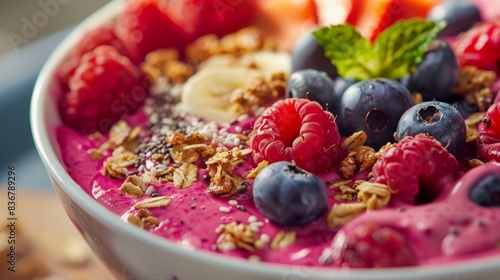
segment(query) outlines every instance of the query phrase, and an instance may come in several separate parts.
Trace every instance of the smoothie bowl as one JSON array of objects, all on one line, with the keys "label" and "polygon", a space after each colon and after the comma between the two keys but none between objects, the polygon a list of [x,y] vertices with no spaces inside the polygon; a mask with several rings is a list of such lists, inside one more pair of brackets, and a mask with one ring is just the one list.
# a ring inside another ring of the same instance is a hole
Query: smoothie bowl
[{"label": "smoothie bowl", "polygon": [[[497,65],[467,44],[478,34],[489,34],[495,25],[476,25],[468,35],[460,37],[455,47],[465,54],[457,61],[446,39],[433,39],[445,27],[439,23],[421,20],[401,21],[393,27],[376,31],[388,42],[400,36],[412,41],[411,55],[422,56],[409,62],[386,57],[392,66],[363,67],[346,59],[345,52],[372,62],[378,59],[371,57],[384,43],[370,43],[347,25],[310,29],[317,22],[310,4],[295,9],[295,21],[285,22],[299,31],[292,33],[278,23],[284,20],[267,0],[255,3],[242,1],[213,1],[214,14],[193,4],[180,7],[205,17],[181,17],[173,11],[165,21],[164,10],[180,8],[172,0],[160,9],[156,1],[113,1],[81,24],[53,53],[40,74],[33,94],[31,118],[35,142],[56,190],[72,222],[115,276],[122,279],[493,279],[499,272],[500,213],[497,183],[500,177],[495,120],[498,112],[493,102]],[[219,14],[231,11],[230,29]],[[276,1],[279,11],[297,1]],[[441,80],[437,82],[428,77],[429,65]],[[324,49],[334,56],[335,68],[326,57]],[[429,82],[441,90],[437,93],[424,87]],[[476,82],[473,92],[461,81]],[[353,23],[361,21],[352,12],[347,19]],[[330,38],[344,38],[337,47]],[[305,34],[296,45],[294,40],[300,32]],[[377,95],[372,102],[359,101]],[[296,55],[311,59],[295,60]],[[268,18],[258,15],[269,11]]]}]

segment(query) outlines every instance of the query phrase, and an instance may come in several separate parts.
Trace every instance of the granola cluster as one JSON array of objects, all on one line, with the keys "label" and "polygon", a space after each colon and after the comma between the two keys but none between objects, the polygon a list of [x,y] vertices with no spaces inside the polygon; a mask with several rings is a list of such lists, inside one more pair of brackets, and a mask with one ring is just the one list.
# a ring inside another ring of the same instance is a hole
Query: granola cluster
[{"label": "granola cluster", "polygon": [[469,104],[476,105],[481,112],[485,112],[493,102],[493,93],[491,87],[492,83],[496,80],[497,77],[494,71],[488,71],[480,70],[474,66],[466,66],[461,68],[457,85],[453,92],[466,98]]},{"label": "granola cluster", "polygon": [[370,169],[374,165],[378,158],[380,152],[377,152],[372,148],[364,145],[367,139],[366,133],[362,131],[358,131],[344,140],[341,146],[344,150],[348,152],[348,156],[344,158],[340,164],[339,169],[342,175],[346,178],[352,178],[357,172],[361,172]]},{"label": "granola cluster", "polygon": [[233,174],[233,169],[238,165],[244,162],[244,157],[252,152],[250,149],[242,150],[238,148],[233,148],[231,151],[220,147],[216,154],[206,161],[207,169],[210,179],[210,184],[208,187],[208,193],[215,195],[227,195],[232,193],[237,190],[237,188],[243,184],[243,179],[239,176]]},{"label": "granola cluster", "polygon": [[266,39],[258,28],[254,27],[249,27],[242,29],[235,33],[227,35],[219,39],[218,37],[212,34],[206,35],[197,39],[196,41],[187,47],[186,51],[188,59],[194,63],[198,64],[216,55],[225,54],[236,56],[240,56],[246,53],[250,53],[265,49],[271,50],[275,50],[275,45],[272,41],[272,39]]},{"label": "granola cluster", "polygon": [[287,85],[287,80],[286,73],[274,73],[270,78],[259,77],[255,79],[245,87],[234,90],[231,94],[230,101],[235,111],[243,114],[246,113],[248,114],[256,111],[261,106],[267,103],[278,100],[279,98],[284,96]]},{"label": "granola cluster", "polygon": [[350,183],[350,181],[343,180],[343,181],[334,183],[336,189],[335,194],[335,198],[343,202],[338,203],[333,206],[327,217],[327,223],[330,228],[336,228],[345,224],[361,214],[369,210],[379,209],[387,206],[391,197],[392,191],[390,187],[384,184],[365,181],[356,181],[353,187],[349,187],[343,183]]},{"label": "granola cluster", "polygon": [[169,84],[175,84],[173,85],[184,83],[188,78],[194,74],[195,70],[193,66],[180,60],[178,51],[174,49],[163,49],[159,50],[153,51],[146,55],[145,60],[140,66],[142,71],[145,75],[151,85],[156,85],[159,81],[163,81]]}]

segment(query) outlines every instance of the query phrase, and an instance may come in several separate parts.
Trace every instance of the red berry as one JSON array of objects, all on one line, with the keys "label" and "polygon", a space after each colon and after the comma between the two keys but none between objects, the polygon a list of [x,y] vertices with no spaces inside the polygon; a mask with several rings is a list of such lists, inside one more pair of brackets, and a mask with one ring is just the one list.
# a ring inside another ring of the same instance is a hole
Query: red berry
[{"label": "red berry", "polygon": [[486,161],[494,160],[500,163],[500,103],[495,103],[488,109],[484,118],[482,122],[479,126],[479,137],[477,141],[478,145],[478,157]]},{"label": "red berry", "polygon": [[333,250],[333,260],[335,264],[341,267],[363,268],[384,267],[393,267],[412,266],[418,264],[413,250],[408,245],[405,236],[392,228],[386,227],[382,227],[374,222],[366,222],[356,227],[351,231],[346,233],[343,229],[337,233],[332,242]]},{"label": "red berry", "polygon": [[[373,168],[374,178],[376,182],[385,184],[392,188],[394,193],[391,199],[391,203],[399,203],[410,204],[428,202],[436,198],[448,188],[452,186],[454,181],[459,176],[458,164],[454,156],[449,153],[437,140],[424,134],[419,134],[414,137],[408,136],[385,150]],[[425,201],[418,201],[421,199]]]},{"label": "red berry", "polygon": [[164,1],[154,0],[135,0],[133,1],[128,1],[125,10],[118,19],[116,25],[117,34],[124,43],[134,62],[138,63],[142,62],[147,53],[158,49],[171,48],[175,48],[182,51],[189,41],[188,35],[176,24],[173,21],[168,14],[167,7]]},{"label": "red berry", "polygon": [[66,87],[69,79],[74,73],[80,62],[81,57],[86,53],[91,51],[98,47],[98,46],[107,45],[114,47],[119,53],[125,56],[128,56],[128,52],[120,39],[118,38],[112,25],[104,25],[95,29],[88,31],[77,44],[76,47],[68,59],[62,65],[58,70],[57,74],[61,83]]},{"label": "red berry", "polygon": [[294,161],[298,167],[314,173],[320,173],[331,169],[338,158],[340,136],[333,115],[322,108],[318,103],[305,99],[289,98],[277,102],[270,107],[256,120],[250,140],[250,145],[253,150],[253,158],[256,163],[266,160],[271,163],[279,161]]},{"label": "red berry", "polygon": [[220,1],[206,0],[178,0],[174,1],[167,1],[168,9],[170,17],[189,34],[195,39],[203,35],[210,34],[214,34],[218,36],[223,36],[237,31],[249,25],[256,14],[257,8],[255,0]]},{"label": "red berry", "polygon": [[500,59],[500,54],[498,50],[500,47],[500,21],[496,21],[494,22],[483,22],[478,24],[463,34],[458,37],[455,46],[455,52],[462,66],[475,66],[483,70],[492,70],[498,72],[498,68],[497,63]]},{"label": "red berry", "polygon": [[140,106],[147,96],[147,91],[143,84],[143,80],[139,70],[132,64],[128,58],[120,54],[113,46],[100,46],[93,51],[89,52],[82,57],[80,65],[76,69],[74,74],[69,80],[69,92],[61,98],[60,110],[63,121],[70,126],[86,134],[96,131],[107,131],[114,122],[129,115]]}]

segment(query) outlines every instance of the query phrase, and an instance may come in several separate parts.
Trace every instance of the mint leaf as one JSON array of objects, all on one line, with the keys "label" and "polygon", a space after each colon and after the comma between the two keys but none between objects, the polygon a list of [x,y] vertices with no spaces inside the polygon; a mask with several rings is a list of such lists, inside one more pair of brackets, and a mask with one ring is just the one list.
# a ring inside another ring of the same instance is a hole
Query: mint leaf
[{"label": "mint leaf", "polygon": [[313,32],[313,35],[319,43],[324,48],[326,57],[328,57],[336,67],[338,72],[345,78],[349,78],[366,79],[370,78],[373,74],[371,70],[368,66],[372,50],[372,46],[370,41],[363,37],[350,25],[339,25],[335,26],[321,28]]},{"label": "mint leaf", "polygon": [[441,30],[445,27],[445,23],[436,23],[431,21],[427,21],[414,19],[403,21],[399,21],[387,29],[379,35],[375,42],[374,51],[379,62],[378,71],[379,76],[395,79],[399,79],[410,73],[414,72],[419,63],[423,60],[426,50]]},{"label": "mint leaf", "polygon": [[339,74],[345,78],[353,78],[359,80],[381,77],[393,79],[399,79],[414,71],[423,58],[428,47],[440,31],[444,28],[446,24],[414,19],[399,21],[381,33],[373,45],[368,39],[364,38],[350,25],[339,25],[321,28],[313,32],[314,37],[325,50],[325,56],[329,58],[336,67]]}]

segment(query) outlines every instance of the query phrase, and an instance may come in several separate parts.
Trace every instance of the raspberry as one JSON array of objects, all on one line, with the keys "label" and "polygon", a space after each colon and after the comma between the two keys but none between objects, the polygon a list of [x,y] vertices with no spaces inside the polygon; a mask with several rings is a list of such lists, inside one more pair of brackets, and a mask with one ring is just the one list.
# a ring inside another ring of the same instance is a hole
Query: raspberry
[{"label": "raspberry", "polygon": [[492,160],[500,162],[500,103],[495,103],[488,109],[484,118],[482,122],[479,126],[479,136],[477,141],[478,147],[478,157],[486,161],[490,161]]},{"label": "raspberry", "polygon": [[500,21],[494,22],[485,22],[478,24],[460,36],[459,36],[455,46],[455,52],[462,66],[475,66],[483,70],[489,70],[499,72],[497,63],[500,59],[500,54],[498,50],[500,47]]},{"label": "raspberry", "polygon": [[449,153],[438,141],[424,134],[418,134],[414,137],[408,136],[404,138],[399,142],[386,149],[373,168],[374,178],[376,182],[386,184],[391,187],[394,193],[391,199],[391,203],[420,204],[431,201],[438,197],[446,189],[452,186],[455,180],[459,176],[458,164],[454,156]]},{"label": "raspberry", "polygon": [[125,10],[118,19],[116,25],[116,31],[119,38],[123,41],[133,60],[136,64],[142,62],[147,53],[158,49],[171,48],[175,48],[182,51],[190,41],[187,34],[167,15],[168,11],[167,7],[162,1],[156,0],[135,0],[128,2]]},{"label": "raspberry", "polygon": [[80,62],[81,57],[88,52],[92,51],[99,46],[106,45],[112,46],[122,55],[128,56],[128,52],[120,39],[118,38],[112,25],[103,25],[86,33],[76,46],[69,58],[58,70],[57,75],[61,83],[66,87],[69,79],[74,73]]},{"label": "raspberry", "polygon": [[100,46],[93,51],[89,52],[82,57],[80,64],[69,81],[69,92],[60,99],[60,110],[63,121],[68,125],[86,134],[96,131],[106,132],[114,122],[131,114],[144,100],[147,96],[147,92],[144,86],[142,77],[139,71],[130,61],[127,57],[120,55],[114,47],[108,46]]},{"label": "raspberry", "polygon": [[249,143],[253,150],[253,158],[256,163],[266,160],[271,163],[279,161],[294,161],[297,166],[310,172],[317,173],[324,172],[332,168],[338,157],[340,136],[333,115],[325,110],[318,103],[305,99],[289,98],[277,102],[267,109],[255,122],[251,138]]},{"label": "raspberry", "polygon": [[351,231],[347,233],[343,230],[339,231],[332,241],[333,251],[333,260],[335,264],[341,267],[363,268],[382,267],[399,267],[416,265],[417,261],[413,251],[408,245],[405,236],[394,229],[387,227],[382,227],[378,224],[374,222],[366,222],[357,226]]},{"label": "raspberry", "polygon": [[209,34],[214,34],[220,37],[237,31],[249,25],[254,17],[257,13],[257,6],[254,0],[224,1],[202,0],[178,0],[174,1],[167,1],[168,13],[173,20],[194,38]]}]

